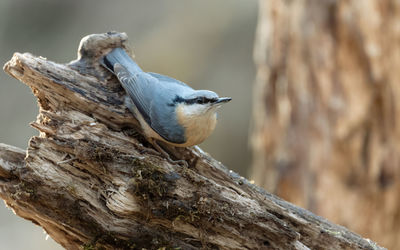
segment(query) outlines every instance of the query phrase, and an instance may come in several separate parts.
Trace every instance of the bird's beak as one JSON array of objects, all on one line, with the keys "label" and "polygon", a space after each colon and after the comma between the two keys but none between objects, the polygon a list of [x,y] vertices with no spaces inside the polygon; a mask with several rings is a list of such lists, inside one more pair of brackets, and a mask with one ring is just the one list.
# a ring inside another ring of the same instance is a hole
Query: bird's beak
[{"label": "bird's beak", "polygon": [[213,104],[222,104],[230,101],[233,99],[230,97],[220,97],[222,98],[218,98],[218,100]]}]

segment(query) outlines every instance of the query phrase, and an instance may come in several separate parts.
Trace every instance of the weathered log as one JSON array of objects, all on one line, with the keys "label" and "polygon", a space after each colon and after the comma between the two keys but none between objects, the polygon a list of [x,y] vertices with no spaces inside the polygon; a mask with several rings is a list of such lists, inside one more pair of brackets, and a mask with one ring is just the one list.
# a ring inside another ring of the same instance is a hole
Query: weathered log
[{"label": "weathered log", "polygon": [[4,68],[7,73],[29,86],[39,101],[39,114],[32,126],[40,131],[40,136],[31,137],[27,151],[0,144],[0,196],[16,214],[41,226],[56,241],[68,249],[92,249],[161,248],[178,247],[182,249],[214,248],[229,249],[306,249],[310,248],[331,249],[382,249],[376,244],[307,211],[284,201],[251,184],[244,178],[237,175],[212,158],[198,147],[184,148],[167,148],[173,159],[187,160],[187,166],[176,165],[154,153],[138,129],[137,122],[123,104],[124,92],[116,79],[99,65],[99,58],[111,48],[119,46],[126,47],[127,36],[123,32],[87,36],[80,44],[78,60],[65,65],[55,63],[28,53],[22,54],[16,53]]}]

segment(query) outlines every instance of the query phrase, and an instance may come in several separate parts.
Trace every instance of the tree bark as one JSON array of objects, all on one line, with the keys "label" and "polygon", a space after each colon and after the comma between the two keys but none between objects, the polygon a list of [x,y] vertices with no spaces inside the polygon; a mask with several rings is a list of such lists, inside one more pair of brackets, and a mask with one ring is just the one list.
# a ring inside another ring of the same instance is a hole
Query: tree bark
[{"label": "tree bark", "polygon": [[260,13],[254,57],[258,68],[254,102],[254,128],[252,136],[252,143],[254,150],[254,162],[251,176],[256,183],[292,202],[377,241],[389,248],[400,247],[400,201],[398,197],[400,190],[400,90],[399,86],[400,72],[400,31],[399,27],[400,9],[399,0],[344,1],[313,0],[303,1],[280,1],[260,0]]},{"label": "tree bark", "polygon": [[181,148],[167,148],[173,158],[187,161],[183,166],[174,164],[155,153],[137,129],[137,122],[123,105],[124,92],[117,80],[99,65],[99,58],[113,47],[126,47],[127,36],[118,32],[87,36],[80,44],[78,60],[65,65],[55,63],[28,53],[22,54],[16,53],[4,68],[7,73],[28,85],[36,96],[40,107],[37,120],[31,124],[40,131],[40,136],[31,138],[27,151],[2,144],[0,148],[0,196],[16,214],[41,226],[56,241],[68,249],[145,249],[170,248],[191,249],[205,248],[216,249],[344,249],[382,249],[373,242],[364,239],[342,227],[338,226],[265,192],[231,171],[205,153],[199,147]]}]

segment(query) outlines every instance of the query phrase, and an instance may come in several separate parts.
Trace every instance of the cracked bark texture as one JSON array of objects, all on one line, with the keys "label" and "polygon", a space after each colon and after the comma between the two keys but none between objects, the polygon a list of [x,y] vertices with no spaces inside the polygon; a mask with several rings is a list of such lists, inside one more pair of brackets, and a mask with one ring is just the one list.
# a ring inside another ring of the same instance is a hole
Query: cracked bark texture
[{"label": "cracked bark texture", "polygon": [[400,190],[400,90],[399,86],[400,72],[398,68],[400,64],[400,2],[395,0],[348,1],[341,0],[273,1],[261,0],[259,20],[254,57],[258,68],[254,102],[254,128],[252,136],[252,143],[254,150],[254,162],[251,177],[259,185],[285,199],[377,241],[386,247],[394,249],[400,247],[400,203],[398,197]]},{"label": "cracked bark texture", "polygon": [[39,116],[31,125],[40,131],[40,135],[30,139],[27,151],[0,144],[0,196],[16,214],[42,227],[56,241],[68,249],[155,249],[159,248],[200,249],[382,249],[376,244],[307,211],[284,201],[251,184],[244,178],[229,170],[198,147],[182,148],[167,148],[173,158],[187,161],[187,166],[175,165],[148,150],[151,146],[143,137],[132,114],[123,106],[124,92],[116,78],[99,65],[99,58],[114,47],[126,47],[127,36],[123,32],[91,35],[82,39],[77,60],[67,64],[60,64],[26,53],[16,53],[4,68],[7,73],[29,86],[38,100]]}]

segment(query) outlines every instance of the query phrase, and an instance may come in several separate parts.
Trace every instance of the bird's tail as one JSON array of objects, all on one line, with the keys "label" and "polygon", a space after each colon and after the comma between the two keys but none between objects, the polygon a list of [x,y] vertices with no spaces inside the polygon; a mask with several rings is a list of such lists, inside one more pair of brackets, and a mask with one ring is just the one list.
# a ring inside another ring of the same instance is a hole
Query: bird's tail
[{"label": "bird's tail", "polygon": [[131,73],[134,74],[142,71],[141,69],[135,61],[128,55],[124,49],[120,48],[116,48],[102,58],[101,63],[103,66],[109,70],[114,73],[114,65],[117,63],[121,65],[125,68]]}]

